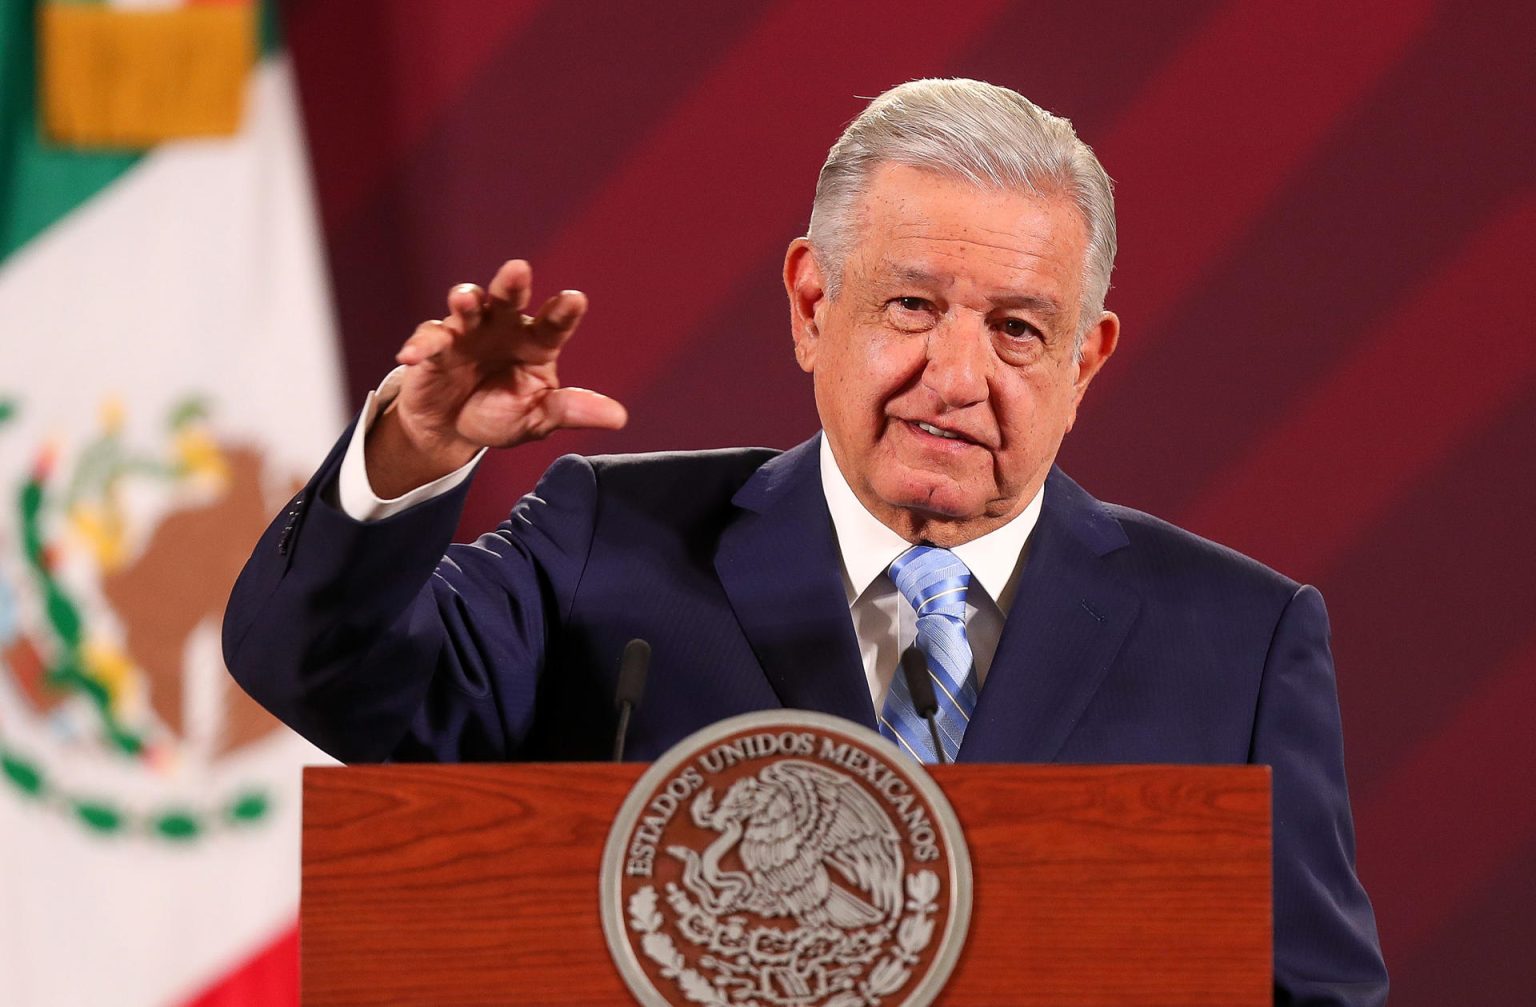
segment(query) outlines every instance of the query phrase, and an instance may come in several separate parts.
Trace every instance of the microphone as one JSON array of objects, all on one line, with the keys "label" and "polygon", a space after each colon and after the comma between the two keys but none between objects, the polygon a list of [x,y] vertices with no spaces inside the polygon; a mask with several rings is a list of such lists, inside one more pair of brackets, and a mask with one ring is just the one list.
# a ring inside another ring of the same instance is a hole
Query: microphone
[{"label": "microphone", "polygon": [[902,655],[900,664],[916,712],[927,721],[938,763],[947,763],[936,719],[938,705],[926,659],[917,645],[913,643]]},{"label": "microphone", "polygon": [[619,712],[619,716],[613,751],[613,762],[623,762],[624,745],[632,711],[638,708],[643,693],[651,657],[651,646],[645,640],[636,638],[629,641],[625,646],[620,659],[615,697],[615,705]]}]

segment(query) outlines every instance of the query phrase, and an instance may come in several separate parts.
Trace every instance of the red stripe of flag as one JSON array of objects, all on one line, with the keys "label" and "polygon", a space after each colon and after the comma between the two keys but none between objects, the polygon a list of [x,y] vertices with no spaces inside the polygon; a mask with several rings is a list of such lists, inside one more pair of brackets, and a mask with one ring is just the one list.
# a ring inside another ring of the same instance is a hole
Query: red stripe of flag
[{"label": "red stripe of flag", "polygon": [[182,1007],[288,1007],[299,1003],[299,945],[298,930],[296,924],[256,953],[244,963],[184,1003]]}]

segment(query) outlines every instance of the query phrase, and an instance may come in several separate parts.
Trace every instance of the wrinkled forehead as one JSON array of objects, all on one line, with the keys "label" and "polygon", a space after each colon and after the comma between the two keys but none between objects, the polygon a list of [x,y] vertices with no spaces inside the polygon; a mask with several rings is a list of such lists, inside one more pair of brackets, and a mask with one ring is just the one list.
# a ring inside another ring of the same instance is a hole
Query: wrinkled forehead
[{"label": "wrinkled forehead", "polygon": [[907,165],[887,164],[872,173],[869,184],[853,209],[855,247],[884,246],[894,242],[925,241],[967,243],[977,247],[1047,246],[1062,252],[1086,252],[1089,225],[1071,194],[1059,188],[1007,187]]},{"label": "wrinkled forehead", "polygon": [[916,169],[889,171],[878,176],[863,200],[850,254],[851,264],[865,279],[918,285],[939,291],[960,284],[983,287],[998,300],[1034,296],[1041,308],[1064,305],[1078,297],[1087,254],[1087,228],[1075,203],[1063,194],[1044,195],[985,186]]}]

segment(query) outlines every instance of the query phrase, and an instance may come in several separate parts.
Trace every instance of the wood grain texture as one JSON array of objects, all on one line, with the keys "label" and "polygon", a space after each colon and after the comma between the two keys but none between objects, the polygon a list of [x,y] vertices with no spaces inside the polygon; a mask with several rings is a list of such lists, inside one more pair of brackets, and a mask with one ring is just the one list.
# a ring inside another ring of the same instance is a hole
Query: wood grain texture
[{"label": "wood grain texture", "polygon": [[[954,1007],[1148,1005],[1243,1007],[1271,1002],[1269,782],[1263,767],[933,766],[933,771],[965,827],[976,879],[975,904],[967,947],[940,1003]],[[599,860],[612,818],[643,767],[636,765],[477,765],[313,768],[306,771],[301,929],[303,1002],[312,1005],[442,1004],[599,1005],[631,1002],[604,945],[598,910]]]}]

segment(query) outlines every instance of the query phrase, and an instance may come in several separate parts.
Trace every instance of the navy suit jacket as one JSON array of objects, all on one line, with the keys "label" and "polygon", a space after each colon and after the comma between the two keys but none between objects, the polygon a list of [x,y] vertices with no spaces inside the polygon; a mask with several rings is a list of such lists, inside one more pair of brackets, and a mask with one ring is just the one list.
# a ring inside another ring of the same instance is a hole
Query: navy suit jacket
[{"label": "navy suit jacket", "polygon": [[[356,523],[324,500],[347,442],[345,437],[315,477],[265,534],[234,590],[224,627],[226,663],[246,690],[303,735],[344,761],[602,759],[611,747],[616,667],[625,641],[644,637],[655,650],[646,696],[628,735],[631,757],[651,760],[688,733],[734,714],[780,706],[819,710],[875,727],[874,714],[839,572],[840,557],[820,481],[816,438],[783,454],[762,448],[559,460],[495,532],[470,545],[451,545],[464,488],[374,524]],[[1273,767],[1276,1003],[1377,1004],[1385,1002],[1386,982],[1370,905],[1357,879],[1326,613],[1320,595],[1240,555],[1139,512],[1101,503],[1053,469],[1012,608],[958,757],[961,762],[1262,763]]]}]

